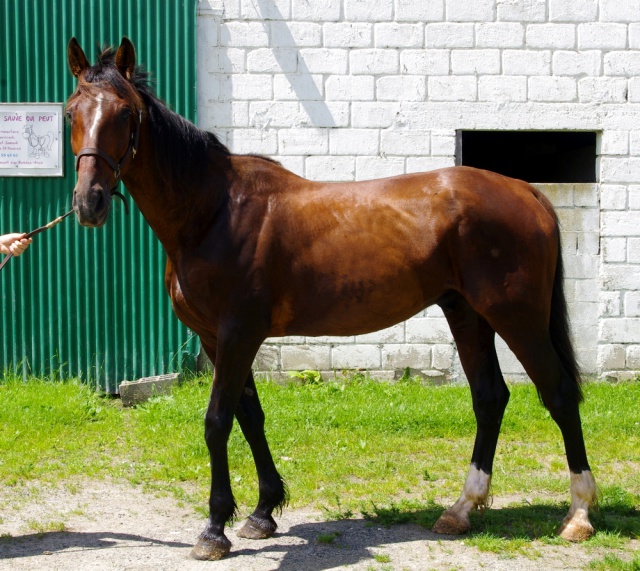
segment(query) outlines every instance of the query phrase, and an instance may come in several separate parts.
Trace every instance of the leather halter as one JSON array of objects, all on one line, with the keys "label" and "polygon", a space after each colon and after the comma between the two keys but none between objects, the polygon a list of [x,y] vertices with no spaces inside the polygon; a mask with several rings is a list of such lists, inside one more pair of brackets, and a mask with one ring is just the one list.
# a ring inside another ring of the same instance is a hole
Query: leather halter
[{"label": "leather halter", "polygon": [[115,194],[124,200],[123,196],[115,190],[121,178],[121,169],[131,154],[131,159],[135,158],[139,141],[140,127],[142,119],[142,111],[138,112],[138,120],[133,131],[132,131],[128,147],[125,153],[118,163],[106,153],[98,148],[92,147],[87,147],[83,148],[77,153],[75,161],[75,170],[78,171],[81,157],[86,156],[97,156],[103,159],[113,171],[115,178],[114,184],[110,190],[111,194]]}]

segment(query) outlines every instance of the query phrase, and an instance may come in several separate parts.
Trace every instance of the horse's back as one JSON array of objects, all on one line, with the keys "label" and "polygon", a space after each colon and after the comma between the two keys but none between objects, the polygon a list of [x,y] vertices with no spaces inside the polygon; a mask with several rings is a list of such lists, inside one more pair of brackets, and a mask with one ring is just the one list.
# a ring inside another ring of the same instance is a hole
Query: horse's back
[{"label": "horse's back", "polygon": [[[487,289],[501,287],[515,275],[514,286],[535,289],[528,271],[530,265],[543,274],[541,280],[553,275],[556,222],[550,205],[536,189],[524,182],[486,171],[464,167],[452,168],[374,180],[344,183],[313,183],[297,177],[281,187],[263,187],[263,192],[270,192],[269,207],[261,213],[263,254],[257,259],[265,264],[267,276],[271,266],[278,269],[270,274],[269,287],[274,299],[273,334],[353,334],[382,328],[407,318],[436,301],[447,291],[456,290],[477,298],[485,296]],[[533,256],[541,259],[522,265],[522,260]]]}]

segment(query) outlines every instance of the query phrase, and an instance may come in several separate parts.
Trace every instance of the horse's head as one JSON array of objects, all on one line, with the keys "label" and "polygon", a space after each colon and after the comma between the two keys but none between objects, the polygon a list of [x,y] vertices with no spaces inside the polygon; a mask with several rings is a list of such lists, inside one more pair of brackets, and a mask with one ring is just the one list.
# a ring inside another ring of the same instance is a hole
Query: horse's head
[{"label": "horse's head", "polygon": [[76,159],[76,169],[78,177],[73,196],[73,208],[80,223],[85,226],[96,227],[101,226],[106,222],[111,204],[111,197],[122,175],[129,170],[136,152],[143,108],[141,98],[130,81],[136,70],[134,45],[125,37],[116,52],[113,48],[103,51],[95,65],[91,66],[76,39],[71,38],[67,50],[69,67],[73,75],[78,78],[77,88],[67,101],[66,116],[71,126],[71,146]]}]

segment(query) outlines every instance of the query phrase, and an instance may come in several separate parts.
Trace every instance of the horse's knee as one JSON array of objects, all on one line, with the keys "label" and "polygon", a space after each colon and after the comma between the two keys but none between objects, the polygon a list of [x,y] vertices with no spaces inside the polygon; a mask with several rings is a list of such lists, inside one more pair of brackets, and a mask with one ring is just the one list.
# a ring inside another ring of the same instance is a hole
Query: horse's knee
[{"label": "horse's knee", "polygon": [[232,428],[233,422],[233,416],[228,414],[218,413],[207,413],[204,420],[205,432],[205,441],[210,448],[214,443],[226,442]]},{"label": "horse's knee", "polygon": [[[254,391],[250,394],[245,392],[240,400],[239,404],[236,411],[236,416],[242,424],[252,431],[264,431],[265,417],[264,412],[257,399],[257,395]],[[248,391],[252,389],[244,389]]]}]

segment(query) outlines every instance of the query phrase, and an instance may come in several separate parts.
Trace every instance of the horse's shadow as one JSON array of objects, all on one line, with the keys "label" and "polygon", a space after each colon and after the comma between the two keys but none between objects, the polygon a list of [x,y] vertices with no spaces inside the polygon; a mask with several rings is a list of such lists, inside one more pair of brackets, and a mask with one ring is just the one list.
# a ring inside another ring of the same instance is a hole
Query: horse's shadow
[{"label": "horse's shadow", "polygon": [[[239,540],[233,531],[228,535],[235,545],[226,560],[240,564],[243,558],[259,558],[270,562],[269,568],[287,571],[303,569],[307,571],[323,571],[339,566],[347,566],[373,559],[377,550],[401,545],[403,549],[410,549],[424,543],[463,542],[473,544],[473,538],[479,535],[489,535],[498,539],[547,540],[554,537],[554,533],[566,513],[566,506],[555,503],[508,507],[472,514],[472,531],[469,535],[457,536],[438,535],[429,530],[442,512],[442,507],[433,505],[419,509],[376,508],[364,518],[331,519],[297,524],[265,541]],[[64,551],[98,551],[145,547],[176,549],[184,551],[185,558],[193,544],[179,541],[165,541],[139,535],[122,533],[62,531],[36,534],[0,539],[0,559],[14,559]],[[632,538],[640,536],[640,520],[637,507],[630,510],[598,512],[592,520],[599,531],[615,531],[622,537]]]},{"label": "horse's shadow", "polygon": [[[370,561],[374,563],[374,555],[390,545],[398,544],[410,549],[415,542],[434,541],[456,541],[458,537],[437,535],[420,525],[412,522],[394,524],[380,523],[374,516],[372,519],[350,518],[300,523],[291,527],[283,533],[276,533],[273,538],[266,542],[236,542],[229,556],[229,560],[236,560],[241,566],[243,558],[259,557],[265,560],[279,560],[277,566],[268,568],[282,571],[323,571],[336,568],[344,568],[363,562]],[[442,510],[426,509],[414,514],[418,519],[426,518],[436,520]]]},{"label": "horse's shadow", "polygon": [[[556,532],[566,514],[568,505],[555,503],[530,505],[526,504],[473,513],[471,517],[472,530],[468,535],[450,536],[433,533],[430,529],[442,512],[442,506],[432,506],[411,510],[399,510],[395,508],[375,508],[375,514],[368,514],[366,519],[335,519],[328,521],[304,523],[292,526],[287,532],[265,544],[258,542],[236,547],[228,557],[257,556],[269,558],[269,554],[285,553],[276,569],[280,571],[290,571],[302,569],[306,571],[322,571],[374,559],[375,554],[386,547],[414,550],[427,542],[447,549],[447,544],[458,542],[473,546],[475,538],[489,537],[506,540],[515,539],[569,545],[556,537]],[[637,538],[640,533],[640,510],[637,508],[596,512],[592,518],[597,530],[615,532],[623,538]],[[278,541],[278,537],[297,537],[300,541],[292,546],[284,541]]]},{"label": "horse's shadow", "polygon": [[53,554],[63,551],[83,551],[102,550],[127,548],[133,546],[165,546],[171,548],[189,548],[190,544],[174,541],[165,541],[133,534],[109,532],[56,531],[0,538],[0,560],[15,559],[42,555],[46,553]]}]

